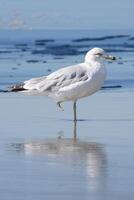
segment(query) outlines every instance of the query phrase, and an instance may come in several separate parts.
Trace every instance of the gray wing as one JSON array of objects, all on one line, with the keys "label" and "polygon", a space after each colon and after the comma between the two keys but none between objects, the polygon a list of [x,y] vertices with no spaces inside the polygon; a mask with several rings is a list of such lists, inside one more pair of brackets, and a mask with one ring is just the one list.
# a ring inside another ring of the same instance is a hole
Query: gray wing
[{"label": "gray wing", "polygon": [[55,91],[59,90],[59,89],[72,84],[75,83],[82,81],[86,81],[88,78],[87,72],[85,67],[83,66],[84,64],[83,62],[83,65],[81,64],[68,67],[64,68],[63,68],[52,73],[46,77],[43,77],[35,78],[25,82],[25,86],[23,86],[27,89],[37,90],[40,92],[48,92]]},{"label": "gray wing", "polygon": [[46,76],[42,76],[42,77],[33,78],[24,82],[23,88],[27,90],[35,90],[37,85],[42,81],[44,81],[46,78]]}]

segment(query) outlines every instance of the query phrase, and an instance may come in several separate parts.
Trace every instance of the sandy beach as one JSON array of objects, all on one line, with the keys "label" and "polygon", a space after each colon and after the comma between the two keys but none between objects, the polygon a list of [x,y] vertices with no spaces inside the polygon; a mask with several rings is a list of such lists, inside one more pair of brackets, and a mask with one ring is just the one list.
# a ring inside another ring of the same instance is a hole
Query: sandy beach
[{"label": "sandy beach", "polygon": [[130,92],[116,93],[118,92],[106,93],[101,92],[91,97],[80,101],[78,107],[78,114],[81,120],[77,122],[77,138],[73,139],[73,121],[71,121],[72,112],[70,103],[65,104],[65,112],[58,112],[55,104],[47,98],[26,96],[15,94],[1,94],[0,117],[0,128],[1,132],[0,137],[0,150],[1,154],[0,161],[0,192],[2,200],[15,199],[34,199],[38,198],[43,199],[63,199],[63,195],[65,199],[89,199],[90,196],[95,199],[120,199],[133,198],[133,180],[134,172],[133,174],[134,163],[132,159],[133,155],[134,138],[133,134],[134,126],[134,114],[133,102],[134,94]]}]

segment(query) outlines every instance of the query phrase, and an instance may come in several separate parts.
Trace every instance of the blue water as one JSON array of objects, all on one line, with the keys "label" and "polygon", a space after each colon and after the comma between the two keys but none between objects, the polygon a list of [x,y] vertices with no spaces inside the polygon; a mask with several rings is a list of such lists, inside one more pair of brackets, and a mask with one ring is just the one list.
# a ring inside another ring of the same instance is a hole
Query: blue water
[{"label": "blue water", "polygon": [[79,121],[74,125],[72,119],[72,102],[64,103],[65,112],[60,112],[53,101],[47,98],[40,96],[28,96],[23,94],[13,93],[0,93],[0,200],[64,200],[93,200],[111,200],[126,199],[133,200],[134,194],[133,186],[134,184],[134,164],[133,160],[134,144],[134,108],[133,104],[134,94],[134,60],[133,56],[134,52],[134,31],[123,30],[83,31],[73,31],[0,31],[0,89],[7,89],[7,87],[15,83],[19,83],[32,77],[46,75],[62,67],[78,63],[83,61],[85,53],[94,46],[98,46],[104,48],[108,53],[117,57],[116,62],[106,62],[108,73],[105,86],[122,86],[117,88],[105,89],[87,98],[78,101],[77,109]]},{"label": "blue water", "polygon": [[79,30],[43,31],[34,31],[8,30],[0,31],[0,73],[0,83],[1,89],[15,83],[21,82],[32,77],[46,75],[59,68],[65,66],[66,66],[84,61],[84,56],[87,51],[92,48],[97,46],[105,49],[107,53],[111,54],[117,57],[117,61],[113,63],[109,62],[107,65],[108,75],[107,79],[106,84],[114,85],[118,85],[122,86],[122,89],[128,88],[133,89],[134,83],[133,79],[134,75],[134,61],[133,57],[134,49],[134,30]]}]

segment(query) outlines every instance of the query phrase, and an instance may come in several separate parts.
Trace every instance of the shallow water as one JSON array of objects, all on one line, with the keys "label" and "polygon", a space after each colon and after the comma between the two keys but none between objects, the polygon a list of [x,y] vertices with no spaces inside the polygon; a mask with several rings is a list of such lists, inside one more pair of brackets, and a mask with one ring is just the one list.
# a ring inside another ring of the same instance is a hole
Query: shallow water
[{"label": "shallow water", "polygon": [[95,199],[127,199],[125,198],[133,199],[134,169],[133,155],[134,137],[133,133],[134,129],[134,112],[133,101],[134,95],[132,92],[114,93],[103,93],[101,92],[78,103],[78,114],[81,121],[77,121],[77,128],[75,133],[73,125],[71,103],[65,103],[65,112],[59,112],[53,102],[46,98],[38,97],[34,98],[16,94],[1,94],[0,117],[0,155],[0,192],[2,200],[13,199],[63,199],[89,199],[89,196]]},{"label": "shallow water", "polygon": [[[3,200],[13,200],[56,199],[87,199],[102,200],[107,199],[111,200],[116,199],[133,199],[134,195],[133,184],[134,186],[134,164],[133,160],[134,146],[134,108],[133,103],[134,95],[133,88],[134,84],[133,79],[134,72],[133,61],[133,52],[110,52],[118,57],[123,57],[123,65],[118,62],[107,64],[108,73],[108,77],[105,85],[121,85],[121,88],[113,89],[105,89],[88,98],[78,101],[78,113],[79,121],[75,125],[72,120],[72,103],[64,103],[64,112],[59,111],[54,102],[48,98],[35,96],[29,96],[21,94],[11,93],[0,93],[0,189],[0,198]],[[48,55],[31,55],[27,50],[24,54],[17,52],[5,54],[1,54],[0,73],[0,89],[6,88],[9,85],[23,81],[33,76],[37,76],[47,74],[54,70],[67,65],[82,61],[83,55],[56,56]],[[38,62],[26,61],[31,60],[39,60]],[[72,36],[73,40],[79,38]],[[102,34],[94,37],[102,37]]]},{"label": "shallow water", "polygon": [[107,78],[106,85],[118,85],[122,86],[122,89],[133,89],[134,83],[133,79],[134,75],[134,61],[133,57],[134,47],[134,31],[122,30],[102,30],[100,31],[96,30],[92,31],[88,30],[71,31],[21,31],[0,31],[0,62],[0,83],[1,89],[6,88],[10,85],[15,83],[22,82],[27,79],[39,76],[46,75],[62,67],[81,62],[84,60],[84,56],[87,51],[93,47],[97,46],[105,49],[108,53],[116,56],[117,58],[113,65],[111,62],[107,63],[108,76]]}]

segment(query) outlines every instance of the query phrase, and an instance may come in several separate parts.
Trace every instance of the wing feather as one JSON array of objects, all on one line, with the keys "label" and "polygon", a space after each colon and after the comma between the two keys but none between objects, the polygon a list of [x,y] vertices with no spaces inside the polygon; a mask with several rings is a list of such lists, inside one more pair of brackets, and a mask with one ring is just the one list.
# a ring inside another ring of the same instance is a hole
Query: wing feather
[{"label": "wing feather", "polygon": [[81,64],[72,66],[63,68],[56,71],[47,76],[40,77],[36,78],[33,78],[29,80],[24,82],[24,88],[26,89],[33,90],[37,90],[40,92],[47,92],[56,91],[62,88],[78,82],[85,81],[88,79],[87,71],[84,65],[84,63]]},{"label": "wing feather", "polygon": [[36,89],[36,85],[40,82],[45,80],[46,78],[46,76],[42,76],[42,77],[33,78],[24,82],[23,88],[25,89],[32,90]]}]

